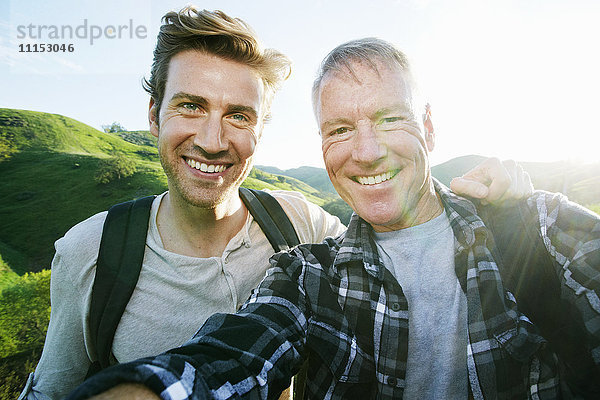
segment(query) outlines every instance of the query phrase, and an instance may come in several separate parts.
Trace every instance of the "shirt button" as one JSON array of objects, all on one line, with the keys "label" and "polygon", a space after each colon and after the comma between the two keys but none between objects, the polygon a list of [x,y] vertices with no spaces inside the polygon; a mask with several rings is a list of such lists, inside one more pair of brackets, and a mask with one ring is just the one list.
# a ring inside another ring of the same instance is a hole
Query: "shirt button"
[{"label": "shirt button", "polygon": [[387,380],[387,384],[391,386],[396,386],[397,382],[397,379],[394,377],[388,377]]},{"label": "shirt button", "polygon": [[400,311],[401,307],[399,303],[395,302],[397,303],[393,303],[391,309],[395,312]]}]

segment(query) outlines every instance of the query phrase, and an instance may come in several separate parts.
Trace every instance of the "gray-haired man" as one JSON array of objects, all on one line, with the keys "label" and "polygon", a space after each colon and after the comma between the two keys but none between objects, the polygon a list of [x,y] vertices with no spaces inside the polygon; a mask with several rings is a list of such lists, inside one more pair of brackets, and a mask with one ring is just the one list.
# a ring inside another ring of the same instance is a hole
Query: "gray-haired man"
[{"label": "gray-haired man", "polygon": [[558,300],[569,308],[568,322],[579,334],[573,344],[585,349],[582,359],[590,362],[590,380],[579,386],[567,379],[570,355],[554,348],[527,317],[501,277],[493,237],[472,203],[455,195],[431,177],[427,153],[434,147],[433,123],[421,124],[419,109],[415,108],[410,70],[404,55],[386,42],[372,38],[346,43],[333,50],[323,63],[313,94],[316,115],[321,131],[326,168],[337,191],[355,211],[345,236],[311,245],[304,245],[272,257],[272,268],[249,300],[236,315],[219,314],[210,318],[190,343],[176,350],[109,369],[86,383],[69,398],[79,400],[125,382],[138,384],[116,386],[100,398],[131,398],[136,391],[144,396],[154,393],[165,399],[273,398],[284,389],[304,361],[308,359],[307,396],[314,399],[472,398],[559,398],[570,395],[597,396],[598,368],[600,361],[600,217],[557,195],[538,191],[519,205],[530,212],[550,263],[548,279],[559,283]]}]

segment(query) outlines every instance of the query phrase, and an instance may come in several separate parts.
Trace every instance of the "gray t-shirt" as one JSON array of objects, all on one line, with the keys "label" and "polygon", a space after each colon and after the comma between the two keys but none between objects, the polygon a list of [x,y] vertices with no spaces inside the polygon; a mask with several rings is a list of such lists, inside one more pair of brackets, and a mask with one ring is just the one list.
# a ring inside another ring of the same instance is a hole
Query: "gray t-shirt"
[{"label": "gray t-shirt", "polygon": [[[209,316],[217,312],[236,312],[265,275],[273,249],[253,217],[249,214],[245,225],[230,241],[220,257],[198,258],[175,254],[164,248],[156,220],[163,194],[155,199],[152,207],[143,265],[137,285],[121,318],[115,334],[112,351],[118,362],[127,362],[138,358],[158,354],[188,341]],[[37,400],[61,399],[83,381],[95,352],[88,328],[88,313],[99,245],[106,212],[95,215],[71,228],[55,245],[56,253],[52,265],[51,292],[52,312],[43,352],[35,373],[30,376],[20,399]],[[337,217],[333,217],[295,192],[271,191],[293,224],[301,242],[320,242],[327,236],[338,236],[345,228]]]},{"label": "gray t-shirt", "polygon": [[396,278],[408,300],[409,332],[405,399],[466,399],[468,395],[468,377],[466,361],[467,349],[467,310],[466,297],[459,283],[454,270],[454,237],[447,215],[443,211],[441,215],[423,224],[401,230],[374,234],[374,239],[383,262]]}]

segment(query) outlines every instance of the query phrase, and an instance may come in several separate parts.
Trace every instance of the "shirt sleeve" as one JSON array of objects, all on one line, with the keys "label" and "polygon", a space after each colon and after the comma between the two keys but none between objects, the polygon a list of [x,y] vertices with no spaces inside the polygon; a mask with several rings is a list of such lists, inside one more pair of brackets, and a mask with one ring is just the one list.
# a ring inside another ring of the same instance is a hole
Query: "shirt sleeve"
[{"label": "shirt sleeve", "polygon": [[93,376],[67,398],[71,400],[84,399],[107,390],[121,383],[136,382],[146,386],[164,399],[206,399],[255,398],[273,398],[290,385],[291,378],[299,369],[303,361],[307,324],[307,309],[304,290],[299,284],[304,264],[303,258],[299,256],[299,250],[295,249],[294,254],[280,253],[273,258],[273,266],[257,290],[237,314],[216,314],[209,318],[193,339],[180,348],[172,350],[155,357],[146,358],[108,368]]},{"label": "shirt sleeve", "polygon": [[91,362],[88,357],[84,342],[83,323],[84,318],[81,312],[81,298],[80,293],[73,284],[73,280],[64,264],[60,255],[56,254],[52,262],[50,291],[51,295],[51,315],[48,329],[41,358],[34,373],[29,378],[28,383],[18,399],[38,400],[61,399],[83,381]]},{"label": "shirt sleeve", "polygon": [[537,211],[538,219],[542,238],[547,251],[557,264],[557,271],[562,288],[561,296],[573,305],[578,312],[588,334],[587,340],[596,364],[600,366],[600,216],[570,201],[563,194],[538,191],[528,201],[529,206]]}]

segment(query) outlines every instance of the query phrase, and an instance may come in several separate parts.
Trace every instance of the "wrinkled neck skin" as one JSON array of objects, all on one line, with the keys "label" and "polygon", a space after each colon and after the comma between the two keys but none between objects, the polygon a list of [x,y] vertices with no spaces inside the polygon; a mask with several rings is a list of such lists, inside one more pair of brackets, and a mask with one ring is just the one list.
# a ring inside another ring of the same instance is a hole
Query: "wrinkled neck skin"
[{"label": "wrinkled neck skin", "polygon": [[168,251],[188,256],[204,258],[211,257],[220,257],[231,239],[241,230],[247,220],[247,210],[238,195],[231,196],[223,202],[218,204],[213,208],[202,208],[185,201],[170,191],[164,196],[159,209],[157,219],[158,228],[163,244]]},{"label": "wrinkled neck skin", "polygon": [[408,210],[399,221],[397,221],[388,225],[377,225],[371,224],[373,228],[376,232],[386,232],[404,229],[423,224],[439,216],[443,211],[443,205],[434,187],[433,182],[429,176],[424,185],[422,194],[413,210]]}]

